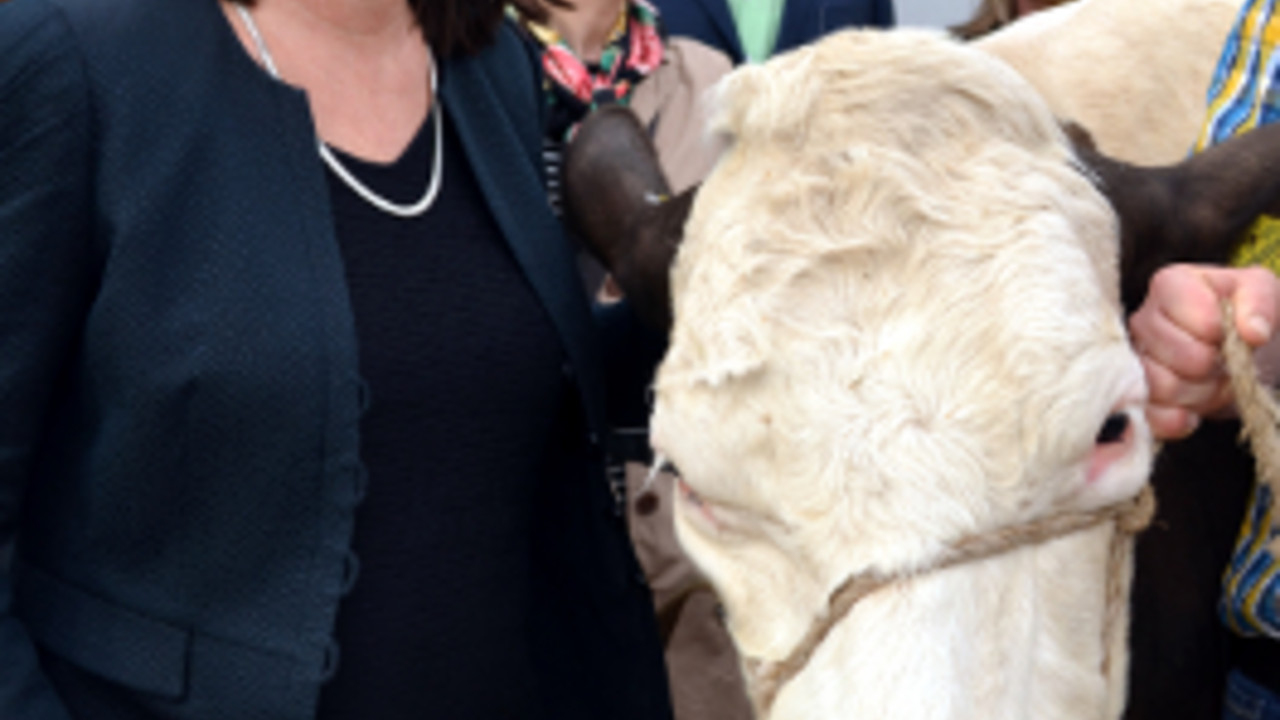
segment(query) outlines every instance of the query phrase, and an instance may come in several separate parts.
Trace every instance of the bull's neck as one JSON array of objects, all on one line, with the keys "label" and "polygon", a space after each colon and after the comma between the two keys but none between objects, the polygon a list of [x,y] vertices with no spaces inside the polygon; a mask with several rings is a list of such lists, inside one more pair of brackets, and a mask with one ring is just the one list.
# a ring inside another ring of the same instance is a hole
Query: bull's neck
[{"label": "bull's neck", "polygon": [[[1043,544],[896,583],[864,598],[828,635],[803,670],[782,688],[766,718],[770,720],[825,720],[893,717],[904,720],[966,720],[1043,717],[1118,718],[1123,701],[1124,642],[1104,641],[1108,560],[1113,527],[1102,526]],[[1103,661],[1110,651],[1110,676],[1104,676]],[[1111,630],[1123,638],[1126,622]]]}]

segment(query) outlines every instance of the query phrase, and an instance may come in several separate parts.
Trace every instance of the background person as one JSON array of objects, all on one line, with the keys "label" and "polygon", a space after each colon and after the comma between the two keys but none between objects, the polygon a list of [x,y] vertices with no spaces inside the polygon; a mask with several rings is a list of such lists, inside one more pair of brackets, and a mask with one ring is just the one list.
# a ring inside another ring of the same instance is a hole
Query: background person
[{"label": "background person", "polygon": [[[543,151],[555,207],[560,208],[559,183],[564,147],[580,122],[591,112],[605,105],[629,107],[648,131],[672,194],[677,194],[703,180],[718,158],[721,149],[706,136],[705,94],[732,67],[727,57],[695,40],[667,34],[657,10],[644,0],[574,0],[572,7],[550,7],[545,23],[525,16],[520,22],[544,69],[543,89],[548,109]],[[661,625],[675,714],[679,720],[750,720],[751,714],[736,653],[720,618],[714,593],[682,551],[675,537],[672,515],[674,480],[664,473],[647,484],[651,459],[646,426],[649,407],[632,403],[631,423],[610,435],[611,473],[626,501],[630,535],[653,594],[655,609]],[[630,363],[646,387],[665,342],[654,336],[647,361],[633,353]],[[579,255],[588,292],[598,292],[605,270],[584,252]],[[617,300],[621,295],[608,285],[602,290],[604,299]]]},{"label": "background person", "polygon": [[889,28],[895,24],[895,14],[892,0],[654,0],[672,36],[691,37],[724,52],[735,65],[749,61],[761,62],[773,55],[807,43],[835,30],[856,27]]},{"label": "background person", "polygon": [[[1156,437],[1167,440],[1188,438],[1206,423],[1235,416],[1233,401],[1220,349],[1224,337],[1221,318],[1221,301],[1230,300],[1234,306],[1237,331],[1254,350],[1264,384],[1274,386],[1280,374],[1280,341],[1274,332],[1280,317],[1280,282],[1272,270],[1259,266],[1240,268],[1177,264],[1161,270],[1153,277],[1147,299],[1130,320],[1131,337],[1143,361],[1150,392],[1149,422]],[[1271,671],[1280,655],[1273,622],[1276,593],[1275,559],[1266,547],[1271,530],[1271,498],[1263,486],[1255,485],[1253,499],[1242,520],[1240,538],[1223,579],[1220,614],[1234,641],[1227,644],[1225,661],[1229,669],[1221,717],[1225,720],[1280,717],[1280,701]],[[1229,480],[1212,474],[1196,478],[1211,485]],[[1238,463],[1219,458],[1219,473]]]},{"label": "background person", "polygon": [[[1264,214],[1246,233],[1232,262],[1235,267],[1173,266],[1154,276],[1146,302],[1131,319],[1131,333],[1145,363],[1151,395],[1150,417],[1154,433],[1167,438],[1186,438],[1213,453],[1214,468],[1192,479],[1212,483],[1213,504],[1230,494],[1233,485],[1248,483],[1248,506],[1233,516],[1237,537],[1222,576],[1217,609],[1224,635],[1221,664],[1226,672],[1222,718],[1280,718],[1280,618],[1276,610],[1280,597],[1280,560],[1270,552],[1275,500],[1264,483],[1256,482],[1251,462],[1239,462],[1234,447],[1209,445],[1220,424],[1203,422],[1235,415],[1219,349],[1222,337],[1219,303],[1226,298],[1234,301],[1240,335],[1252,346],[1264,381],[1272,387],[1280,376],[1280,343],[1274,336],[1280,265],[1280,219]],[[1208,92],[1208,114],[1195,148],[1196,152],[1280,118],[1280,100],[1274,95],[1280,66],[1273,39],[1280,30],[1276,0],[1246,0],[1226,42]]]}]

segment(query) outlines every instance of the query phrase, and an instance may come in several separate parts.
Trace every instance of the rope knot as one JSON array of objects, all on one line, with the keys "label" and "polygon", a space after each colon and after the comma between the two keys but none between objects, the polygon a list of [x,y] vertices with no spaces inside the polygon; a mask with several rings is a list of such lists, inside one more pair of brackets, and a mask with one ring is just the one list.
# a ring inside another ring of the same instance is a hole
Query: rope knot
[{"label": "rope knot", "polygon": [[1149,527],[1154,518],[1156,510],[1155,494],[1150,485],[1146,485],[1134,500],[1128,509],[1120,511],[1116,517],[1116,527],[1118,532],[1125,535],[1136,535]]}]

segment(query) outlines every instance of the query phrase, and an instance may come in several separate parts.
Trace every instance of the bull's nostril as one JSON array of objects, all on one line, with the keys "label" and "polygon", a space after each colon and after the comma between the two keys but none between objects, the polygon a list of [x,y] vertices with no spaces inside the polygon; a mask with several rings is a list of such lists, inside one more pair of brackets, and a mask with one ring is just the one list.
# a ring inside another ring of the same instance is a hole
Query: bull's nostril
[{"label": "bull's nostril", "polygon": [[1101,444],[1110,444],[1118,442],[1122,440],[1129,425],[1129,418],[1127,414],[1121,413],[1113,413],[1107,419],[1096,437],[1096,443]]}]

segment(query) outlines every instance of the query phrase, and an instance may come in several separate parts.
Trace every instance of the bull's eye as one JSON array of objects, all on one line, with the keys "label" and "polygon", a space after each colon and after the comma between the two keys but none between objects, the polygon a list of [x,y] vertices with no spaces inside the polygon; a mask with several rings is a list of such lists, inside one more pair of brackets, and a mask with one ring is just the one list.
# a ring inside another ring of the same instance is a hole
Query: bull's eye
[{"label": "bull's eye", "polygon": [[1113,413],[1106,420],[1096,437],[1096,444],[1111,444],[1121,441],[1129,425],[1129,418],[1127,414],[1123,413]]}]

